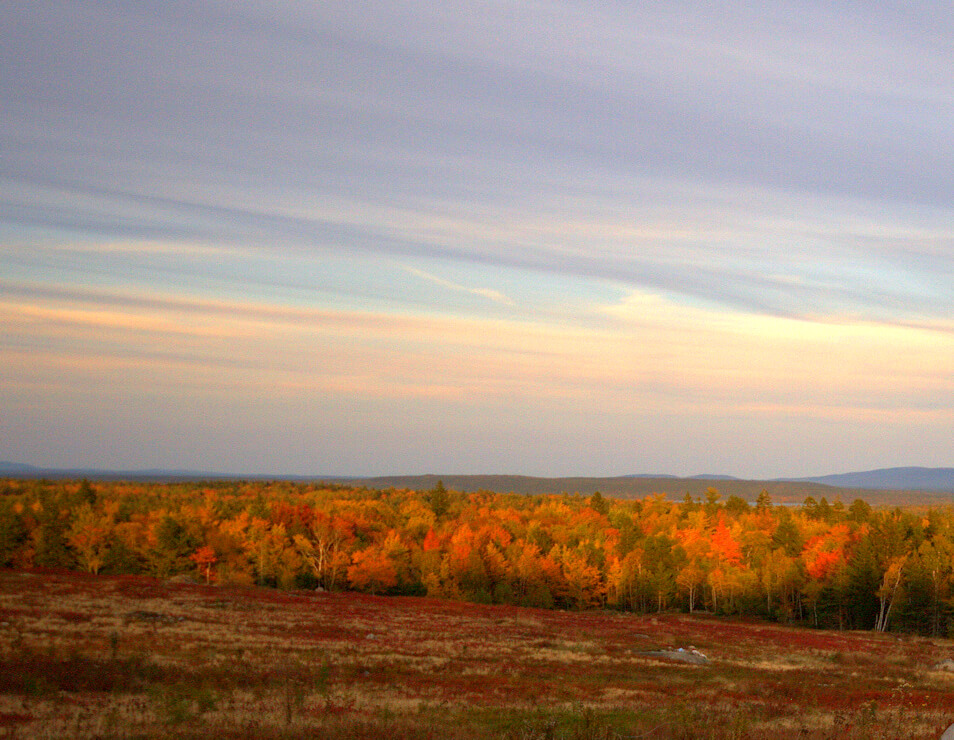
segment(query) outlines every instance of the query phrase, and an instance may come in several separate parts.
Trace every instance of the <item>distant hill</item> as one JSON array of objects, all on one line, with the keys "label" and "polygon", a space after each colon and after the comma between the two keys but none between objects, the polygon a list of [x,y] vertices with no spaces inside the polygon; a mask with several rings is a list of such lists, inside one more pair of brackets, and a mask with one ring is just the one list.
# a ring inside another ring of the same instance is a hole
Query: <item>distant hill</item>
[{"label": "distant hill", "polygon": [[26,464],[4,461],[0,461],[0,474],[8,476],[21,476],[19,475],[29,476],[41,469]]},{"label": "distant hill", "polygon": [[401,489],[426,490],[435,487],[440,479],[448,489],[466,492],[486,491],[534,495],[568,493],[588,496],[597,490],[605,496],[622,499],[642,498],[654,494],[663,494],[671,500],[682,500],[687,494],[703,500],[710,487],[716,489],[724,500],[732,495],[753,503],[764,489],[775,503],[802,503],[808,496],[818,500],[824,497],[831,502],[839,500],[847,504],[860,498],[874,506],[893,505],[940,505],[954,502],[951,493],[934,491],[890,490],[839,487],[808,481],[767,481],[720,478],[704,478],[646,477],[638,476],[546,478],[510,475],[430,475],[394,476],[347,479],[348,483],[376,489]]},{"label": "distant hill", "polygon": [[335,480],[331,477],[309,476],[249,475],[202,471],[154,469],[130,470],[118,470],[91,468],[48,468],[32,466],[14,462],[0,461],[0,477],[27,479],[44,479],[57,480],[64,479],[121,480],[153,482],[176,481],[231,480]]},{"label": "distant hill", "polygon": [[[741,480],[733,476],[716,474],[700,474],[698,475],[690,476],[686,479],[695,480]],[[679,476],[664,474],[632,474],[621,477],[628,478],[661,479],[679,480]]]},{"label": "distant hill", "polygon": [[122,471],[85,468],[70,469],[42,468],[15,462],[0,462],[0,477],[28,479],[32,478],[155,481],[252,480],[326,481],[356,485],[381,490],[389,488],[424,490],[434,488],[439,480],[449,489],[465,492],[484,491],[535,495],[568,493],[588,496],[597,491],[608,497],[630,499],[660,493],[673,500],[681,500],[688,494],[694,498],[704,498],[710,487],[718,490],[724,500],[733,495],[753,503],[764,489],[776,503],[801,503],[808,497],[848,503],[860,498],[874,505],[940,505],[954,503],[954,468],[894,468],[799,479],[747,480],[721,475],[702,475],[684,478],[667,475],[630,475],[611,477],[571,477],[553,478],[513,475],[424,475],[369,477],[248,475],[160,469]]},{"label": "distant hill", "polygon": [[806,495],[830,495],[834,489],[816,484],[799,482],[717,481],[710,479],[663,476],[574,477],[552,478],[511,475],[431,475],[417,476],[394,476],[354,479],[355,483],[378,489],[393,488],[432,489],[440,479],[447,488],[467,492],[487,491],[523,494],[546,494],[577,493],[588,496],[597,491],[604,495],[617,498],[639,498],[656,493],[666,494],[669,498],[682,499],[688,493],[694,497],[703,497],[709,488],[714,487],[725,497],[736,494],[753,502],[767,485],[773,498],[779,496],[779,500],[803,500]]},{"label": "distant hill", "polygon": [[954,468],[896,467],[876,470],[804,478],[798,479],[838,487],[855,487],[884,490],[916,490],[954,492]]},{"label": "distant hill", "polygon": [[0,461],[0,477],[27,478],[72,479],[87,478],[93,480],[139,480],[208,479],[226,477],[220,474],[191,471],[181,471],[154,469],[130,471],[88,468],[46,468],[5,461]]}]

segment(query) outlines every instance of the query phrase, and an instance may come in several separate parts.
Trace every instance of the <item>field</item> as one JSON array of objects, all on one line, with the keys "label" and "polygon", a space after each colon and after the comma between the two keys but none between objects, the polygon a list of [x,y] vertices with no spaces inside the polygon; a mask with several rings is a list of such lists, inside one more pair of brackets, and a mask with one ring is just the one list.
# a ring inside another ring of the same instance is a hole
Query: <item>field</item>
[{"label": "field", "polygon": [[[189,737],[498,738],[874,738],[936,739],[954,719],[954,674],[931,670],[936,662],[954,655],[953,642],[857,632],[814,631],[766,623],[729,621],[698,615],[664,614],[653,617],[608,611],[561,612],[416,598],[210,586],[131,576],[96,576],[59,572],[1,570],[0,575],[0,737]],[[706,664],[694,665],[644,653],[693,646],[709,658]]]}]

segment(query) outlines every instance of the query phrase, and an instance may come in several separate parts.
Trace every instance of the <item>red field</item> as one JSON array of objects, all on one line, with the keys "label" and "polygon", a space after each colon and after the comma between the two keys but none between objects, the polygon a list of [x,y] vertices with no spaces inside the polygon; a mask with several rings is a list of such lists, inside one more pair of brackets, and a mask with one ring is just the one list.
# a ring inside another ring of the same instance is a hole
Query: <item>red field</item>
[{"label": "red field", "polygon": [[[953,642],[861,633],[835,633],[672,614],[651,618],[607,611],[559,612],[422,599],[173,584],[142,577],[107,577],[0,570],[0,737],[192,737],[499,738],[937,738],[954,719],[954,674],[930,670],[935,663],[954,654]],[[641,653],[692,646],[709,657],[705,665],[686,664]]]}]

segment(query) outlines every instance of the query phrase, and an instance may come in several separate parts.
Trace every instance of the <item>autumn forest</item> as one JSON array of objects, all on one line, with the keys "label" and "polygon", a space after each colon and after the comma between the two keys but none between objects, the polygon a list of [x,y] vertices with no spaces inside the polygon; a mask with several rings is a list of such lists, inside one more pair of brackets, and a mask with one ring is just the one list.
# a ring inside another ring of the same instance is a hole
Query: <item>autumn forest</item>
[{"label": "autumn forest", "polygon": [[809,498],[799,507],[774,505],[767,492],[751,503],[734,496],[724,499],[714,487],[704,497],[675,502],[660,494],[633,501],[567,494],[543,496],[455,492],[439,484],[429,491],[373,490],[326,484],[225,481],[198,483],[153,483],[7,480],[0,483],[0,567],[66,569],[106,574],[141,574],[211,583],[441,597],[476,602],[578,610],[599,607],[644,613],[675,611],[758,617],[825,628],[912,632],[947,637],[954,628],[954,509],[874,509],[859,499],[850,505]]}]

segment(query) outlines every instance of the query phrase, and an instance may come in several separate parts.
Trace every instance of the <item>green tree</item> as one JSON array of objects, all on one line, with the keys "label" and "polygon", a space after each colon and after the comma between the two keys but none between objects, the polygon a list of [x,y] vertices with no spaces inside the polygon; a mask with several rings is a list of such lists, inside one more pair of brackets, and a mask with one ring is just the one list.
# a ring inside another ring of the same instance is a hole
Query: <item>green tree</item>
[{"label": "green tree", "polygon": [[609,516],[609,504],[600,493],[599,491],[595,491],[589,500],[588,504],[590,508],[604,516]]},{"label": "green tree", "polygon": [[905,577],[905,597],[897,610],[896,623],[901,629],[938,637],[947,634],[947,626],[952,617],[951,590],[954,567],[954,543],[944,536],[922,542],[906,568]]},{"label": "green tree", "polygon": [[714,487],[708,487],[705,495],[706,499],[705,510],[708,517],[714,518],[722,506],[718,503],[722,497],[721,493]]},{"label": "green tree", "polygon": [[775,547],[781,547],[789,557],[794,557],[800,554],[804,543],[803,538],[788,509],[780,507],[778,523],[775,530],[772,535],[772,541]]},{"label": "green tree", "polygon": [[860,499],[855,499],[848,509],[848,519],[858,523],[864,523],[870,520],[872,513],[872,508],[868,503]]},{"label": "green tree", "polygon": [[45,487],[40,493],[35,516],[37,526],[32,532],[34,556],[33,560],[35,565],[47,567],[62,567],[71,568],[76,564],[68,545],[67,538],[71,523],[70,513],[62,496]]},{"label": "green tree", "polygon": [[880,546],[869,536],[865,536],[859,543],[845,569],[844,578],[838,583],[838,589],[839,627],[851,629],[873,629],[876,624],[880,607],[878,592],[882,585],[884,572],[879,565],[877,548]]},{"label": "green tree", "polygon": [[742,498],[733,494],[727,500],[725,506],[726,512],[736,518],[749,511],[749,504]]},{"label": "green tree", "polygon": [[147,553],[152,574],[161,578],[167,577],[174,573],[186,571],[191,569],[191,564],[188,558],[202,543],[179,519],[167,513],[154,526],[153,532],[156,546]]},{"label": "green tree", "polygon": [[83,478],[81,482],[78,494],[81,502],[93,505],[96,503],[97,495],[95,490],[88,479]]},{"label": "green tree", "polygon": [[22,513],[15,510],[14,502],[9,498],[0,496],[0,567],[12,565],[15,561],[23,546],[27,542],[28,534],[27,528],[24,523]]},{"label": "green tree", "polygon": [[428,492],[426,499],[429,506],[433,512],[436,518],[440,519],[446,515],[449,509],[451,501],[450,495],[444,485],[442,480],[438,480],[436,486]]}]

